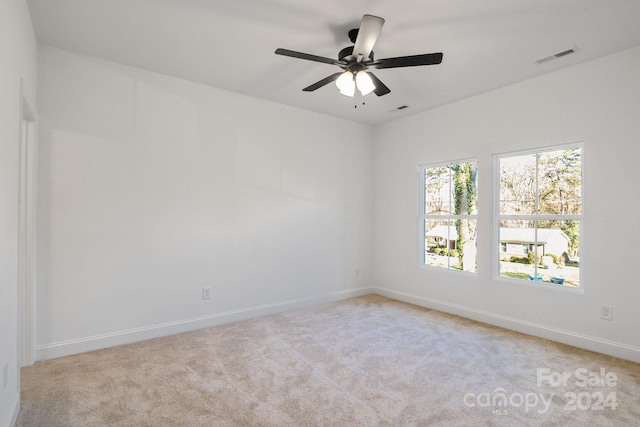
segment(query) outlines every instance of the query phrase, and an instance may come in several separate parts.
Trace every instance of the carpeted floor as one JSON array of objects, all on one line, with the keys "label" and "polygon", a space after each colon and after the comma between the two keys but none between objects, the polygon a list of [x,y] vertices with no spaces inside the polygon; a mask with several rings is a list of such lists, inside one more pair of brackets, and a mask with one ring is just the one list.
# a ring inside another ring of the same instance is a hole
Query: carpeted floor
[{"label": "carpeted floor", "polygon": [[640,426],[640,365],[372,295],[311,308],[43,362],[22,369],[22,409],[17,426],[421,426],[530,425],[569,426]]}]

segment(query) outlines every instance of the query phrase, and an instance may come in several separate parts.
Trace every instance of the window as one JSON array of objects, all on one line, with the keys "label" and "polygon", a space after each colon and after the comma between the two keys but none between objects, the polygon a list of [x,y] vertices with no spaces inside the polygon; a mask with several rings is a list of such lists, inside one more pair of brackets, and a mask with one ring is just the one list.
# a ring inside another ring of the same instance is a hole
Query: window
[{"label": "window", "polygon": [[444,164],[424,166],[420,168],[420,210],[419,221],[421,262],[423,266],[470,272],[476,272],[477,199],[477,163],[473,161],[461,161]]},{"label": "window", "polygon": [[498,231],[499,276],[527,281],[531,283],[553,286],[580,287],[580,241],[582,218],[582,147],[570,146],[523,153],[496,156],[496,165],[498,169],[499,202]]}]

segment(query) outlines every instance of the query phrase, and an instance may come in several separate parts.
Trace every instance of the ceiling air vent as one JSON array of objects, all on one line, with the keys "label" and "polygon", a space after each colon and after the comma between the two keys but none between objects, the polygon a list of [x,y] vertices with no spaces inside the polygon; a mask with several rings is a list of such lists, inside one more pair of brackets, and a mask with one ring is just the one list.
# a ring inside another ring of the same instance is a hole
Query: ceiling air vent
[{"label": "ceiling air vent", "polygon": [[577,50],[577,48],[573,48],[563,51],[559,52],[553,55],[539,59],[535,61],[537,64],[541,64],[549,61],[569,55],[575,53]]},{"label": "ceiling air vent", "polygon": [[574,49],[569,49],[562,52],[558,53],[557,52],[554,56],[555,58],[559,58],[576,52],[575,51]]}]

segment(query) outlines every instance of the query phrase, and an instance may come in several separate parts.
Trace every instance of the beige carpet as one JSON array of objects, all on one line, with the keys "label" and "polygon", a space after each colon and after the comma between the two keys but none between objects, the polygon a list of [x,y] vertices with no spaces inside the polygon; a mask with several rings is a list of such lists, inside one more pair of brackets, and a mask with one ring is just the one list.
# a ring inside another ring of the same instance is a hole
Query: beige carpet
[{"label": "beige carpet", "polygon": [[[372,295],[298,311],[220,326],[145,342],[66,357],[35,364],[22,370],[22,409],[17,426],[423,426],[524,425],[575,426],[640,426],[640,365],[523,335],[434,311]],[[568,377],[563,386],[562,375]]]}]

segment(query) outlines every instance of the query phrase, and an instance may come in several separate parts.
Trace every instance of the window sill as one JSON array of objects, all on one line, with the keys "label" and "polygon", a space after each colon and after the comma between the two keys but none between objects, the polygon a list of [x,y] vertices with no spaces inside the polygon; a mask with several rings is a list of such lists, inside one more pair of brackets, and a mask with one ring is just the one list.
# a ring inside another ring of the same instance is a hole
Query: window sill
[{"label": "window sill", "polygon": [[494,276],[494,279],[499,282],[506,284],[524,287],[537,289],[548,290],[554,292],[562,292],[576,294],[584,294],[584,285],[577,287],[557,284],[545,282],[531,281],[524,280],[518,279],[507,278],[502,276]]}]

